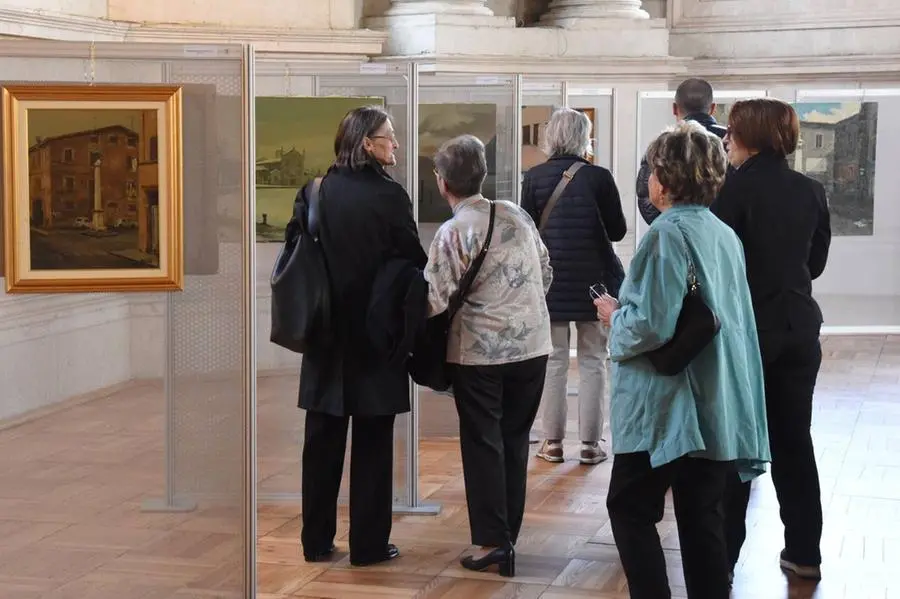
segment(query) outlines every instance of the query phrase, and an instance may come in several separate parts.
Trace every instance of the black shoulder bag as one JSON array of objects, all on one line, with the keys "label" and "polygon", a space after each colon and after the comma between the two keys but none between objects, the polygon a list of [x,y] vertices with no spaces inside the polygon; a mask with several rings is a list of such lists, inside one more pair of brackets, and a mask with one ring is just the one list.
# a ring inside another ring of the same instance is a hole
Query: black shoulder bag
[{"label": "black shoulder bag", "polygon": [[414,351],[409,364],[409,372],[414,382],[437,391],[447,391],[451,386],[451,379],[447,363],[447,348],[450,329],[454,318],[463,305],[482,266],[491,243],[495,221],[495,204],[491,200],[488,230],[484,243],[479,253],[461,278],[458,288],[449,299],[447,310],[426,320],[424,335]]},{"label": "black shoulder bag", "polygon": [[690,249],[685,234],[679,229],[684,242],[688,263],[688,289],[683,301],[673,337],[664,345],[645,354],[658,373],[667,376],[674,376],[685,370],[688,366],[715,338],[721,327],[719,319],[703,300],[700,291],[700,287]]},{"label": "black shoulder bag", "polygon": [[277,257],[270,279],[272,292],[271,303],[271,342],[294,352],[303,353],[314,343],[324,343],[328,338],[331,320],[331,304],[330,279],[324,253],[319,239],[320,223],[322,219],[321,202],[321,178],[316,178],[308,187],[299,191],[295,200],[293,215],[286,228],[284,244]]}]

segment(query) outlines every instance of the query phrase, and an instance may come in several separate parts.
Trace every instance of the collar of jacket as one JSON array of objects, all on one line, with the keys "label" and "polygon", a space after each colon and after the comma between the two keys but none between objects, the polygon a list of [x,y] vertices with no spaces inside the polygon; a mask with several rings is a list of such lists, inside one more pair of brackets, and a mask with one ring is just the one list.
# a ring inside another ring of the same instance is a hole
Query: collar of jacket
[{"label": "collar of jacket", "polygon": [[748,158],[737,170],[742,172],[752,170],[756,168],[775,166],[783,168],[789,168],[786,157],[771,151],[767,150],[754,155]]},{"label": "collar of jacket", "polygon": [[482,194],[477,194],[462,200],[453,207],[452,211],[454,215],[458,214],[461,210],[467,207],[471,206],[477,202],[485,199]]},{"label": "collar of jacket", "polygon": [[582,162],[586,164],[592,164],[591,162],[579,156],[568,154],[558,154],[550,157],[548,160],[567,160],[578,161]]},{"label": "collar of jacket", "polygon": [[724,138],[727,132],[727,128],[719,124],[712,115],[700,112],[702,113],[693,113],[688,115],[683,119],[686,121],[694,121],[701,125],[709,131],[721,138]]}]

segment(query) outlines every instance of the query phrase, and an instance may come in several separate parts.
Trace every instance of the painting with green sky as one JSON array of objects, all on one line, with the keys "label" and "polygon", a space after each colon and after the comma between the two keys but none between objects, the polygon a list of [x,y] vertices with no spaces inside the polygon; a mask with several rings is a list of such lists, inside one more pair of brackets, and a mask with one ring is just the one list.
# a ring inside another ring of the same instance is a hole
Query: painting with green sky
[{"label": "painting with green sky", "polygon": [[368,105],[384,105],[384,98],[287,98],[265,97],[256,99],[256,187],[257,241],[262,242],[280,242],[284,240],[284,230],[292,215],[294,199],[298,190],[313,178],[323,175],[334,159],[334,141],[337,128],[344,116],[352,109]]}]

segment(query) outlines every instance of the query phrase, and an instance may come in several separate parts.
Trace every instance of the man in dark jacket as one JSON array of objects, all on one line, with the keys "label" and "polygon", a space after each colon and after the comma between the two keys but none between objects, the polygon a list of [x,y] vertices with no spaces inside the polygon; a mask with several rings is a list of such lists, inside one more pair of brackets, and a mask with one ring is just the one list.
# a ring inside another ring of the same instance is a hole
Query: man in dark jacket
[{"label": "man in dark jacket", "polygon": [[[684,80],[677,88],[673,108],[673,114],[680,121],[684,120],[695,121],[702,125],[710,132],[724,139],[727,131],[725,127],[718,124],[712,115],[716,109],[716,105],[713,99],[713,88],[706,80],[695,78]],[[660,213],[651,203],[649,197],[649,180],[651,173],[645,156],[641,162],[636,185],[636,190],[639,210],[646,223],[651,224]]]}]

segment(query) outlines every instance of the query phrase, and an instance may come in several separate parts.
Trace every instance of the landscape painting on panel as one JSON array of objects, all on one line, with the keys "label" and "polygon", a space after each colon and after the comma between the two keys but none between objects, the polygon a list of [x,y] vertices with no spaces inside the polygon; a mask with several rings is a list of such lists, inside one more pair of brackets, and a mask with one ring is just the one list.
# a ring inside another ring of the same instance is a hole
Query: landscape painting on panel
[{"label": "landscape painting on panel", "polygon": [[384,106],[384,98],[287,98],[265,97],[256,99],[256,222],[257,242],[283,242],[286,225],[292,217],[295,194],[313,178],[324,175],[334,160],[334,140],[339,123],[350,110],[367,105]]},{"label": "landscape painting on panel", "polygon": [[486,146],[487,175],[483,187],[484,196],[492,199],[496,198],[496,146],[497,110],[495,104],[421,104],[419,108],[419,223],[441,223],[448,219],[452,214],[450,209],[439,193],[435,179],[433,157],[438,148],[446,141],[462,134],[470,134],[479,138]]},{"label": "landscape painting on panel", "polygon": [[30,109],[28,113],[28,174],[31,235],[30,240],[31,270],[116,269],[158,269],[160,253],[158,168],[147,168],[158,160],[157,110],[84,110]]},{"label": "landscape painting on panel", "polygon": [[[548,106],[522,106],[522,132],[521,169],[523,173],[535,166],[544,162],[548,159],[542,148],[545,136],[545,128],[552,114],[556,107]],[[594,127],[596,127],[595,114],[595,108],[578,108],[575,109],[586,114]],[[592,132],[592,139],[595,138],[595,132]]]},{"label": "landscape painting on panel", "polygon": [[865,236],[874,234],[874,197],[878,102],[842,102],[837,103],[798,103],[793,105],[800,119],[801,139],[796,152],[787,159],[793,168],[824,184],[829,203],[832,231],[834,236]]}]

